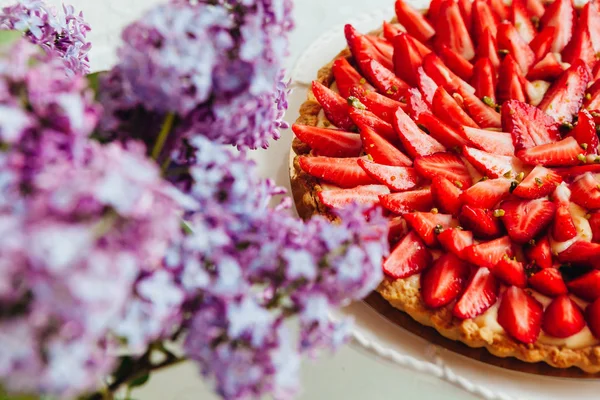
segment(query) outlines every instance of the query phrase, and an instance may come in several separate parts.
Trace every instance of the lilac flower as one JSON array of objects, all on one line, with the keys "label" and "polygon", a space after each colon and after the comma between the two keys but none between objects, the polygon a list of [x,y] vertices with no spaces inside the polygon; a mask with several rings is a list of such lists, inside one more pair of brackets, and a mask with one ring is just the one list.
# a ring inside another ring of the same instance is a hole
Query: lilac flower
[{"label": "lilac flower", "polygon": [[48,52],[55,52],[63,59],[65,72],[70,76],[76,74],[83,75],[89,73],[89,62],[88,53],[91,48],[91,43],[87,41],[86,36],[91,29],[84,19],[82,13],[77,14],[72,6],[63,5],[62,12],[58,12],[45,4],[42,0],[21,0],[18,4],[2,9],[0,15],[0,29],[7,30],[19,30],[25,32],[26,37],[33,43],[40,45]]}]

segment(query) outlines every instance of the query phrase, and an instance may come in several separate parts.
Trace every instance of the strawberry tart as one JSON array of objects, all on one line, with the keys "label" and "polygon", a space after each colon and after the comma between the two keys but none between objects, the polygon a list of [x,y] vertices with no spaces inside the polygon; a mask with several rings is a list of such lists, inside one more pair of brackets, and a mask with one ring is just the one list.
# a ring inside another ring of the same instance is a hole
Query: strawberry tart
[{"label": "strawberry tart", "polygon": [[383,208],[390,222],[391,255],[381,264],[386,276],[377,291],[391,305],[449,338],[503,357],[514,357],[527,362],[545,362],[557,368],[577,367],[588,373],[600,373],[600,160],[598,132],[600,112],[600,10],[593,1],[578,9],[570,0],[556,0],[548,5],[540,0],[513,0],[510,6],[499,0],[433,0],[427,13],[419,12],[402,0],[395,1],[396,17],[378,32],[363,35],[348,24],[344,32],[349,46],[330,64],[321,69],[295,124],[293,190],[298,211],[304,218],[316,213],[325,215],[354,201]]}]

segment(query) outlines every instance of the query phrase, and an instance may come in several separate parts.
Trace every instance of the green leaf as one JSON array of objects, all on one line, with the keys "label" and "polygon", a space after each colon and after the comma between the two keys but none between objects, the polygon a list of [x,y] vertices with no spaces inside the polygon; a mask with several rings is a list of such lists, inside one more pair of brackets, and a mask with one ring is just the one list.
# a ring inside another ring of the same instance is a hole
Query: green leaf
[{"label": "green leaf", "polygon": [[99,92],[100,77],[107,71],[97,71],[99,72],[92,73],[87,75],[86,77],[88,81],[89,86],[96,94],[96,98]]},{"label": "green leaf", "polygon": [[131,381],[128,386],[129,388],[133,388],[141,386],[148,382],[148,381],[150,377],[150,373],[149,372]]},{"label": "green leaf", "polygon": [[4,30],[0,31],[0,46],[7,46],[11,45],[20,39],[23,35],[23,33],[19,31],[13,31]]}]

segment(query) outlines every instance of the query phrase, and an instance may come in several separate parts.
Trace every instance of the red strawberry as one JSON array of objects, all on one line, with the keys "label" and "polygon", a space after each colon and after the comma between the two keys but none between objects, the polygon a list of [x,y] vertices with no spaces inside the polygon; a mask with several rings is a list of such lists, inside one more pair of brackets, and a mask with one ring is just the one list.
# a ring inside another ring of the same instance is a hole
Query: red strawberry
[{"label": "red strawberry", "polygon": [[552,117],[547,115],[537,108],[521,101],[513,100],[505,102],[502,106],[502,124],[503,130],[512,134],[514,143],[516,150],[525,149],[558,141],[560,137],[558,130],[558,126]]},{"label": "red strawberry", "polygon": [[415,211],[428,211],[432,209],[433,205],[432,193],[430,189],[418,189],[420,190],[408,191],[381,196],[380,199],[381,205],[386,209],[396,214],[403,214]]},{"label": "red strawberry", "polygon": [[527,79],[534,81],[535,80],[541,80],[552,81],[562,74],[563,68],[561,64],[556,57],[555,53],[548,53],[545,57],[538,61],[529,71],[527,75]]},{"label": "red strawberry", "polygon": [[519,66],[511,55],[507,54],[500,65],[497,88],[497,97],[499,104],[512,99],[524,102],[527,100],[527,95],[525,85],[527,83],[521,71]]},{"label": "red strawberry", "polygon": [[[582,104],[585,93],[590,77],[590,72],[582,60],[576,60],[552,85],[539,105],[540,110],[541,109],[560,123],[570,123]],[[558,3],[566,0],[557,0]]]},{"label": "red strawberry", "polygon": [[316,152],[320,155],[335,157],[356,157],[362,153],[362,142],[359,135],[355,133],[304,125],[294,124],[292,129],[298,139],[307,144]]},{"label": "red strawberry", "polygon": [[470,319],[482,314],[496,302],[499,288],[498,283],[494,277],[487,268],[480,268],[475,274],[467,286],[463,294],[456,304],[453,310],[453,315],[460,319]]},{"label": "red strawberry", "polygon": [[492,10],[498,17],[501,21],[509,19],[509,9],[507,5],[501,0],[487,0]]},{"label": "red strawberry", "polygon": [[513,144],[513,140],[510,133],[485,130],[465,126],[463,129],[463,134],[469,141],[470,145],[479,149],[490,153],[508,156],[513,155],[515,150]]},{"label": "red strawberry", "polygon": [[513,285],[503,293],[498,312],[498,322],[511,337],[523,343],[527,344],[536,342],[541,330],[543,310],[543,306],[535,299],[524,290]]},{"label": "red strawberry", "polygon": [[438,49],[441,49],[442,45],[446,45],[452,50],[467,60],[472,59],[475,54],[474,47],[469,34],[468,29],[462,17],[458,3],[453,0],[445,0],[440,7],[439,16],[437,20],[435,43]]},{"label": "red strawberry", "polygon": [[436,34],[434,29],[420,12],[414,9],[402,0],[396,0],[395,7],[396,15],[400,24],[405,27],[408,33],[417,39],[422,42],[426,42]]},{"label": "red strawberry", "polygon": [[518,243],[526,243],[533,239],[547,227],[552,221],[556,211],[556,207],[552,202],[542,199],[537,200],[507,201],[502,203],[501,208],[505,213],[501,218],[511,239]]},{"label": "red strawberry", "polygon": [[600,300],[596,300],[596,301],[589,305],[586,309],[586,320],[590,329],[596,338],[600,338]]},{"label": "red strawberry", "polygon": [[404,33],[400,33],[393,39],[394,51],[393,59],[394,61],[394,70],[397,76],[411,86],[417,86],[417,81],[416,70],[423,64],[423,57],[409,36]]},{"label": "red strawberry", "polygon": [[393,166],[398,166],[403,167],[412,166],[412,160],[399,150],[371,129],[367,127],[362,127],[360,136],[362,140],[365,151],[376,163]]},{"label": "red strawberry", "polygon": [[430,107],[424,99],[419,90],[415,88],[412,88],[407,91],[407,97],[408,111],[412,119],[420,123],[420,118],[423,113],[427,113],[431,112]]},{"label": "red strawberry", "polygon": [[527,0],[526,2],[526,6],[527,10],[531,16],[532,17],[537,18],[541,18],[545,11],[544,3],[540,0]]},{"label": "red strawberry", "polygon": [[552,254],[551,250],[550,243],[547,237],[543,237],[531,244],[525,248],[525,254],[528,260],[533,263],[537,266],[541,268],[551,268],[553,265]]},{"label": "red strawberry", "polygon": [[496,72],[496,70],[500,65],[500,58],[498,54],[498,45],[495,37],[495,33],[493,34],[490,29],[486,29],[481,37],[480,36],[479,43],[477,49],[477,57],[479,61],[487,58],[492,67],[492,71]]},{"label": "red strawberry", "polygon": [[458,104],[441,85],[436,91],[433,99],[432,110],[434,114],[445,122],[456,127],[467,126],[477,128],[479,127],[473,120]]},{"label": "red strawberry", "polygon": [[[497,33],[498,17],[491,9],[485,0],[475,0],[473,3],[473,37],[478,43],[479,49],[483,41],[487,40],[485,37],[486,33],[484,32],[487,30],[490,37],[495,38]],[[483,55],[478,52],[478,57],[488,56],[487,55]]]},{"label": "red strawberry", "polygon": [[592,79],[590,80],[594,81],[598,80],[600,77],[600,63],[596,63],[592,71]]},{"label": "red strawberry", "polygon": [[384,273],[388,276],[394,279],[402,279],[413,275],[422,271],[430,266],[432,262],[432,256],[422,241],[415,232],[411,232],[403,238],[394,249],[390,255],[383,264]]},{"label": "red strawberry", "polygon": [[452,153],[439,153],[416,158],[414,165],[419,175],[427,179],[432,180],[437,177],[444,177],[459,187],[466,189],[471,185],[471,177],[467,168],[459,156]]},{"label": "red strawberry", "polygon": [[[370,41],[379,53],[385,57],[386,61],[385,65],[389,70],[393,70],[393,45],[391,44],[385,39],[378,36],[369,35],[364,36]],[[361,66],[362,69],[362,63]]]},{"label": "red strawberry", "polygon": [[551,26],[555,27],[556,31],[553,43],[551,48],[553,52],[561,52],[570,40],[572,35],[575,17],[575,11],[573,5],[572,0],[557,0],[549,5],[540,21],[541,28],[545,28]]},{"label": "red strawberry", "polygon": [[371,60],[374,59],[378,61],[387,68],[392,69],[393,67],[392,62],[379,51],[372,42],[366,36],[361,34],[351,25],[347,24],[344,29],[346,39],[351,52],[359,68],[362,69],[362,64]]},{"label": "red strawberry", "polygon": [[550,195],[562,181],[562,178],[554,172],[541,166],[536,166],[516,188],[513,192],[514,195],[526,199],[535,199],[544,197]]},{"label": "red strawberry", "polygon": [[600,270],[592,270],[592,271],[578,277],[567,283],[567,286],[570,291],[571,292],[576,295],[587,301],[593,302],[600,297]]},{"label": "red strawberry", "polygon": [[542,328],[545,332],[551,336],[559,338],[566,338],[578,333],[586,326],[583,312],[575,302],[566,295],[563,295],[553,300],[544,312]]},{"label": "red strawberry", "polygon": [[400,108],[396,112],[393,125],[400,137],[402,143],[409,155],[413,158],[430,155],[438,152],[442,152],[446,149],[440,143],[419,129],[415,122]]},{"label": "red strawberry", "polygon": [[409,229],[407,224],[405,220],[400,216],[389,219],[389,228],[388,239],[390,246],[395,247],[396,244],[409,233]]},{"label": "red strawberry", "polygon": [[496,101],[496,75],[494,67],[488,58],[483,58],[475,63],[474,68],[473,76],[471,80],[471,83],[475,89],[475,95],[479,98],[483,99],[487,97],[488,102],[495,103]]},{"label": "red strawberry", "polygon": [[529,278],[529,285],[536,290],[547,296],[553,297],[563,295],[568,293],[568,290],[558,269],[552,268],[546,268],[536,273]]},{"label": "red strawberry", "polygon": [[473,65],[467,60],[459,54],[452,50],[444,44],[440,50],[440,56],[442,60],[448,67],[453,72],[463,80],[468,81],[471,77],[473,73]]},{"label": "red strawberry", "polygon": [[440,176],[433,179],[431,186],[431,190],[434,201],[436,205],[442,212],[455,215],[459,212],[462,206],[462,202],[461,198],[462,190],[456,186],[456,184],[451,182],[447,179]]},{"label": "red strawberry", "polygon": [[342,57],[334,61],[332,65],[332,70],[339,93],[343,98],[347,98],[349,95],[349,91],[351,87],[359,85],[368,90],[374,90],[374,87],[370,85],[348,61],[346,58]]},{"label": "red strawberry", "polygon": [[568,137],[561,141],[537,146],[521,150],[516,153],[516,156],[525,163],[531,165],[554,166],[572,166],[580,163],[578,157],[583,151],[577,142],[573,137]]},{"label": "red strawberry", "polygon": [[554,26],[549,26],[537,34],[529,44],[532,51],[534,52],[536,60],[540,60],[546,56],[550,52],[555,36],[557,30]]},{"label": "red strawberry", "polygon": [[422,67],[417,68],[417,79],[418,87],[420,91],[423,95],[426,102],[430,105],[432,104],[434,94],[438,87],[438,86],[433,79],[427,75]]},{"label": "red strawberry", "polygon": [[310,175],[336,185],[343,188],[350,188],[363,185],[377,184],[377,182],[370,178],[362,168],[358,164],[358,158],[344,158],[314,157],[300,156],[298,159],[299,164],[303,171]]},{"label": "red strawberry", "polygon": [[473,245],[470,247],[464,250],[464,254],[469,262],[479,267],[492,268],[505,257],[512,257],[513,253],[512,244],[509,238],[507,236],[491,241]]},{"label": "red strawberry", "polygon": [[418,120],[419,124],[425,127],[431,136],[447,148],[459,148],[468,143],[468,142],[461,134],[458,130],[442,121],[429,112],[420,113]]},{"label": "red strawberry", "polygon": [[599,142],[598,136],[596,132],[596,125],[593,118],[589,112],[585,110],[581,110],[578,115],[578,121],[574,129],[572,130],[571,135],[575,138],[586,154],[597,154],[598,150]]},{"label": "red strawberry", "polygon": [[449,69],[435,53],[431,53],[423,58],[423,69],[428,76],[439,86],[443,86],[447,90],[451,92],[458,90],[458,88],[462,86],[465,90],[474,92],[474,88],[472,87]]},{"label": "red strawberry", "polygon": [[587,265],[600,263],[600,244],[582,241],[577,241],[564,251],[558,254],[558,260],[563,263],[570,263],[585,264]]},{"label": "red strawberry", "polygon": [[408,224],[423,240],[425,244],[431,247],[438,245],[437,234],[443,230],[449,228],[452,222],[452,216],[447,214],[433,213],[415,212],[413,213],[408,213],[403,215]]},{"label": "red strawberry", "polygon": [[384,96],[372,91],[366,91],[359,87],[354,87],[350,89],[351,97],[347,98],[349,103],[353,103],[355,98],[369,110],[380,118],[389,123],[391,123],[394,114],[397,109],[405,106],[404,104]]},{"label": "red strawberry", "polygon": [[382,27],[384,38],[390,42],[392,42],[395,36],[402,32],[405,32],[405,28],[400,24],[394,23],[388,23],[387,21],[383,21],[383,27]]},{"label": "red strawberry", "polygon": [[596,52],[592,43],[588,27],[580,23],[571,40],[564,49],[562,53],[562,61],[571,64],[578,60],[582,60],[591,70],[597,62]]},{"label": "red strawberry", "polygon": [[519,66],[523,75],[526,75],[530,67],[535,63],[535,55],[527,43],[514,26],[511,23],[505,22],[498,26],[497,40],[499,49],[507,50],[512,56]]},{"label": "red strawberry", "polygon": [[359,130],[365,128],[369,128],[373,130],[389,142],[395,145],[400,145],[399,139],[392,125],[388,123],[369,111],[351,107],[349,111],[350,119],[358,126]]},{"label": "red strawberry", "polygon": [[427,11],[427,19],[435,26],[437,22],[439,15],[440,8],[444,0],[432,0],[430,4],[429,8]]},{"label": "red strawberry", "polygon": [[354,126],[354,122],[350,119],[348,111],[349,107],[347,101],[341,96],[317,81],[313,81],[312,86],[312,91],[315,97],[321,106],[328,120],[336,126],[344,130],[351,130]]},{"label": "red strawberry", "polygon": [[465,230],[454,228],[450,228],[441,232],[438,236],[438,240],[444,249],[454,254],[460,258],[466,260],[465,253],[465,249],[473,245],[473,233]]},{"label": "red strawberry", "polygon": [[406,83],[399,78],[391,71],[383,66],[382,64],[375,60],[370,60],[372,61],[363,64],[362,67],[369,81],[373,83],[379,92],[394,100],[398,100],[406,96],[406,91],[410,88],[407,83]]},{"label": "red strawberry", "polygon": [[493,209],[504,197],[508,196],[511,185],[511,181],[504,178],[499,178],[497,179],[491,179],[480,181],[472,186],[463,193],[461,198],[462,202],[476,208]]},{"label": "red strawberry", "polygon": [[[501,128],[501,116],[495,109],[487,105],[475,95],[460,88],[459,93],[463,100],[463,104],[468,113],[475,122],[478,125],[483,128]],[[512,148],[512,139],[510,145]],[[514,147],[512,154],[514,153]]]},{"label": "red strawberry", "polygon": [[423,272],[421,276],[421,292],[423,301],[428,308],[439,308],[448,304],[458,297],[469,277],[470,269],[468,265],[452,254],[446,254],[436,260],[431,268]]},{"label": "red strawberry", "polygon": [[596,212],[590,213],[590,218],[588,221],[590,225],[593,235],[592,241],[596,243],[600,243],[600,211]]},{"label": "red strawberry", "polygon": [[589,209],[600,209],[600,182],[593,174],[588,172],[575,181],[571,186],[571,200],[582,207]]},{"label": "red strawberry", "polygon": [[499,219],[494,216],[493,210],[472,207],[468,205],[464,205],[461,210],[459,217],[460,223],[467,229],[473,232],[476,237],[487,239],[497,238],[503,234],[503,227]]},{"label": "red strawberry", "polygon": [[589,165],[584,165],[572,167],[560,168],[556,168],[552,170],[559,175],[564,179],[567,180],[576,178],[589,172],[593,174],[596,173],[600,173],[600,164],[587,164]]},{"label": "red strawberry", "polygon": [[517,175],[520,167],[514,157],[498,155],[490,153],[470,147],[464,146],[462,152],[466,159],[479,171],[483,174],[491,178],[498,178],[509,174],[513,175]]},{"label": "red strawberry", "polygon": [[472,20],[472,0],[457,0],[462,18],[469,32],[471,32]]},{"label": "red strawberry", "polygon": [[491,272],[501,281],[511,286],[526,287],[527,281],[524,265],[520,262],[505,256],[491,269]]},{"label": "red strawberry", "polygon": [[596,80],[587,90],[582,107],[588,110],[596,110],[600,109],[600,81]]},{"label": "red strawberry", "polygon": [[577,230],[575,226],[571,215],[569,209],[569,203],[564,204],[559,202],[556,208],[556,214],[553,222],[552,233],[553,238],[557,241],[562,242],[572,239],[577,236]]},{"label": "red strawberry", "polygon": [[513,0],[511,5],[510,14],[510,19],[512,23],[517,30],[521,38],[527,43],[531,42],[537,32],[532,22],[531,17],[524,0]]},{"label": "red strawberry", "polygon": [[591,2],[587,2],[580,12],[579,23],[579,27],[587,27],[593,47],[595,52],[600,52],[600,14],[597,3],[594,1]]},{"label": "red strawberry", "polygon": [[358,163],[367,173],[373,179],[387,186],[390,190],[397,191],[403,191],[412,189],[417,185],[419,178],[415,170],[412,168],[397,166],[391,166],[379,164],[364,159],[360,159]]},{"label": "red strawberry", "polygon": [[336,208],[343,208],[353,203],[356,203],[369,206],[379,204],[379,196],[389,193],[389,189],[383,185],[366,185],[348,189],[338,189],[324,190],[319,192],[318,195],[320,202],[327,207]]}]

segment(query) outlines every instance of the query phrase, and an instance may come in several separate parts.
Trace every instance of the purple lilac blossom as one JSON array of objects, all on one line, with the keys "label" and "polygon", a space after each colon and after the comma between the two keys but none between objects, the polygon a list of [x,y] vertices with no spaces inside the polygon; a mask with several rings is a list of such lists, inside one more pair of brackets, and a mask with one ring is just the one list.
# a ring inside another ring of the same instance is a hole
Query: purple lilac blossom
[{"label": "purple lilac blossom", "polygon": [[15,5],[3,8],[0,12],[0,30],[19,30],[24,32],[26,37],[33,43],[39,45],[48,52],[56,52],[63,60],[65,72],[70,76],[75,75],[84,75],[89,73],[89,61],[88,54],[92,44],[86,38],[87,34],[91,29],[89,25],[85,20],[82,13],[76,13],[74,8],[69,5],[63,5],[61,12],[49,6],[41,0],[21,0]]}]

